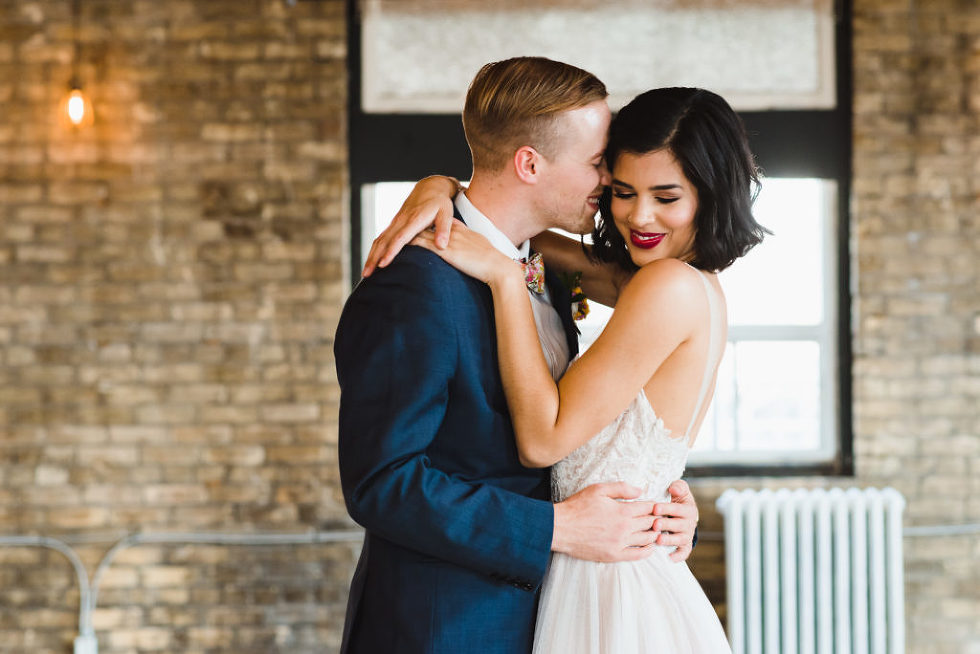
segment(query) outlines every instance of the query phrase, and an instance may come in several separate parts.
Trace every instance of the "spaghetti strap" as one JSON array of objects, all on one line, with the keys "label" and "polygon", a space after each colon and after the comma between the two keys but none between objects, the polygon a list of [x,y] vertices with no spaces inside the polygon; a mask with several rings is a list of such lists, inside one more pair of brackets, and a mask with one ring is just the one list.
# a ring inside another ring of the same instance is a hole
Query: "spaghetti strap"
[{"label": "spaghetti strap", "polygon": [[696,404],[688,426],[684,433],[684,439],[688,441],[690,432],[696,421],[706,397],[711,381],[712,363],[717,359],[718,353],[719,340],[715,328],[715,323],[717,308],[717,301],[713,294],[709,280],[703,271],[694,268],[701,277],[704,284],[709,308],[709,347],[701,386]]}]

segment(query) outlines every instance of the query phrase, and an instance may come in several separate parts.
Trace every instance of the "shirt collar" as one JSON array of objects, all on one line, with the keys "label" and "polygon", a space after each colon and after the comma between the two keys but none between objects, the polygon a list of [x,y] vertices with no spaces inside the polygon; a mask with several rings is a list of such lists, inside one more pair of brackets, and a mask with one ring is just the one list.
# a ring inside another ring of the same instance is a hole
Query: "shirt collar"
[{"label": "shirt collar", "polygon": [[488,239],[496,249],[509,257],[517,260],[529,257],[529,241],[525,241],[516,248],[506,235],[466,197],[465,192],[460,192],[455,199],[455,205],[468,228]]}]

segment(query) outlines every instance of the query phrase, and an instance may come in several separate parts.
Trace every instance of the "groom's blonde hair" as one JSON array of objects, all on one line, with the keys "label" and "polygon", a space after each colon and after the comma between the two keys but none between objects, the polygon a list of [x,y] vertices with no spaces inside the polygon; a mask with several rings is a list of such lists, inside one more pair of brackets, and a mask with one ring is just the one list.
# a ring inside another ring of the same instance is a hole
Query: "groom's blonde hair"
[{"label": "groom's blonde hair", "polygon": [[560,118],[562,113],[607,98],[606,86],[591,73],[571,65],[540,57],[518,57],[487,64],[477,73],[468,90],[462,118],[465,135],[471,151],[474,170],[497,172],[504,169],[517,148],[531,146],[546,158],[553,159],[562,147]]}]

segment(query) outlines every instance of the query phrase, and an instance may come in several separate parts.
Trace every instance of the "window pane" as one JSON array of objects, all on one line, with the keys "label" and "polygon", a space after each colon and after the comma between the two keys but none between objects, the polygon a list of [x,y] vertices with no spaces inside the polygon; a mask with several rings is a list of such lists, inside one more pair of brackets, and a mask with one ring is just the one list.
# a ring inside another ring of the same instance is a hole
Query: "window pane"
[{"label": "window pane", "polygon": [[831,234],[833,211],[828,196],[829,181],[814,179],[767,179],[763,180],[762,188],[753,209],[756,219],[773,233],[765,238],[763,242],[721,274],[720,279],[726,293],[731,325],[817,325],[823,322],[827,272],[827,248],[833,248],[835,243],[826,236]]},{"label": "window pane", "polygon": [[713,406],[703,425],[692,455],[692,463],[737,462],[765,455],[762,460],[777,461],[781,459],[817,458],[825,454],[826,447],[822,441],[821,388],[820,379],[821,361],[819,344],[814,342],[772,341],[746,341],[729,345],[719,373]]},{"label": "window pane", "polygon": [[758,0],[749,4],[722,0],[683,1],[609,0],[600,3],[581,0],[550,0],[546,3],[530,3],[525,0],[498,0],[488,3],[463,0],[362,0],[362,99],[365,112],[406,112],[455,113],[461,111],[464,94],[474,74],[487,62],[521,55],[540,55],[577,65],[597,74],[614,94],[610,101],[615,108],[646,89],[663,86],[701,86],[721,93],[736,109],[793,108],[831,108],[835,106],[833,6],[831,0]]}]

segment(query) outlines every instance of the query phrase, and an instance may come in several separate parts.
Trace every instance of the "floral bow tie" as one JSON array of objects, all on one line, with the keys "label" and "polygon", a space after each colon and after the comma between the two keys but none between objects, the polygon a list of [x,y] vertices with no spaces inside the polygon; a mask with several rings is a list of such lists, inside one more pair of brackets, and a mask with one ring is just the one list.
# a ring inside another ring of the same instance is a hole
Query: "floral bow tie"
[{"label": "floral bow tie", "polygon": [[534,253],[528,258],[523,258],[519,260],[524,271],[527,287],[532,291],[538,294],[543,294],[545,290],[544,277],[544,266],[541,253]]}]

